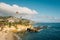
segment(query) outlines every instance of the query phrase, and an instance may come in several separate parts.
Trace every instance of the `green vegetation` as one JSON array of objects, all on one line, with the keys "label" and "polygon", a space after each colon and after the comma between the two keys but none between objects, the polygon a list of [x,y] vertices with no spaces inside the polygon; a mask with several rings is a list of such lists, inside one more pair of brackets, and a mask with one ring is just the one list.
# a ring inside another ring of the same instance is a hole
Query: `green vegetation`
[{"label": "green vegetation", "polygon": [[[14,16],[3,16],[5,17],[1,16],[0,17],[0,24],[5,25],[9,25],[9,27],[14,26],[16,27],[17,24],[28,26],[34,24],[32,23],[33,21],[26,19],[13,17]],[[12,20],[12,21],[11,22],[11,20]]]}]

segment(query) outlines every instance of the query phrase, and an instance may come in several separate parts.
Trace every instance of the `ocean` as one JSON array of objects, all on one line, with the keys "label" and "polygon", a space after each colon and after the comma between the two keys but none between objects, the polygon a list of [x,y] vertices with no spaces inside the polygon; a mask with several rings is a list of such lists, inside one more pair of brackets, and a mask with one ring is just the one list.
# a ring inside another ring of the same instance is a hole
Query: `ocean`
[{"label": "ocean", "polygon": [[42,25],[48,26],[47,29],[44,29],[39,32],[35,33],[31,32],[27,33],[23,38],[23,40],[60,40],[60,23],[38,23],[34,25],[37,26],[44,26]]}]

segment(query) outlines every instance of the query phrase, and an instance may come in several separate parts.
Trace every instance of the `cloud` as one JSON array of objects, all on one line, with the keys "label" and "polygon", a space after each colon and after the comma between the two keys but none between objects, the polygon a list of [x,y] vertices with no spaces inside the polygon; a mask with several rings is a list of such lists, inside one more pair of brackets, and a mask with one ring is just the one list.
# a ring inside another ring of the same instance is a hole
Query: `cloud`
[{"label": "cloud", "polygon": [[34,16],[38,18],[49,19],[56,19],[56,18],[52,16],[42,15],[36,15]]},{"label": "cloud", "polygon": [[22,7],[14,4],[12,5],[11,5],[1,2],[0,5],[0,15],[12,15],[23,14],[21,15],[25,14],[23,15],[28,14],[37,14],[39,13],[35,10],[30,9],[26,7]]},{"label": "cloud", "polygon": [[[58,17],[51,16],[45,15],[35,15],[35,17],[33,17],[33,21],[35,18],[35,22],[37,20],[37,22],[60,22],[60,18]],[[36,18],[37,18],[38,19],[36,19]]]},{"label": "cloud", "polygon": [[[39,15],[37,11],[35,10],[30,9],[26,7],[22,7],[15,4],[12,5],[1,2],[0,5],[0,16],[6,16],[4,15],[11,16],[17,16],[18,17],[23,16],[23,18],[26,18],[38,21],[43,22],[60,22],[60,18],[57,18],[52,16],[42,15],[44,16]],[[36,14],[38,15],[33,15]]]}]

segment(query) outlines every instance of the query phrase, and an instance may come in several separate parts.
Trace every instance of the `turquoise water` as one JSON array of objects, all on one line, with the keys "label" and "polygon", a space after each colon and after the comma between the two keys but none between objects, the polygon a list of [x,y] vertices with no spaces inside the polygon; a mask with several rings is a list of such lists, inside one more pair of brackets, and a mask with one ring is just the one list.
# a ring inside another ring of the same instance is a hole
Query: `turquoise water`
[{"label": "turquoise water", "polygon": [[36,26],[40,26],[47,25],[48,27],[48,28],[36,33],[34,33],[30,32],[26,34],[23,38],[23,40],[60,40],[60,23],[38,23],[34,25]]}]

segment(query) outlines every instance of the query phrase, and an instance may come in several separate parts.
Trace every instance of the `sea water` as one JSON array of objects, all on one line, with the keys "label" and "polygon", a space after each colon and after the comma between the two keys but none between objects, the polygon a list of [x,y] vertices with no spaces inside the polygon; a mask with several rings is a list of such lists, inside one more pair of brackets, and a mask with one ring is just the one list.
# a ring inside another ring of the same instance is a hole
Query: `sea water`
[{"label": "sea water", "polygon": [[42,31],[36,33],[30,32],[26,34],[23,38],[23,40],[60,40],[60,23],[38,23],[34,25],[37,26],[41,26],[45,25],[49,27],[47,29],[43,29]]}]

